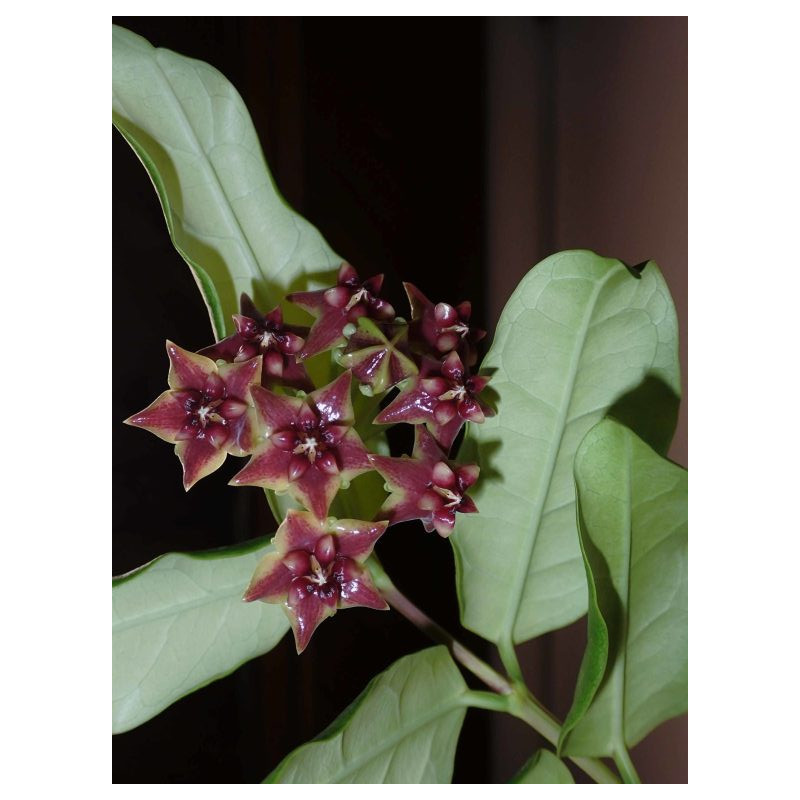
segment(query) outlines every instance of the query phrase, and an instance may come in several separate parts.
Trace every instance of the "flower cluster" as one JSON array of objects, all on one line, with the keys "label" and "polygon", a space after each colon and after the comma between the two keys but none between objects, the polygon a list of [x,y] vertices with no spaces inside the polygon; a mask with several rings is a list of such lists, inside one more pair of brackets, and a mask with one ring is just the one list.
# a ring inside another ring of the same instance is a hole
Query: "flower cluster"
[{"label": "flower cluster", "polygon": [[[449,458],[455,441],[465,422],[480,423],[494,412],[481,396],[489,378],[472,372],[477,362],[477,344],[486,333],[470,325],[471,304],[433,303],[413,285],[405,284],[411,310],[410,323],[397,316],[392,305],[380,297],[383,275],[361,281],[355,269],[345,262],[340,269],[335,287],[291,294],[286,298],[316,318],[309,329],[285,324],[280,306],[262,314],[248,296],[243,294],[234,334],[193,354],[168,341],[169,389],[142,411],[125,420],[172,443],[181,462],[186,490],[221,466],[228,454],[251,458],[229,483],[235,486],[258,486],[290,497],[305,510],[289,510],[273,541],[274,549],[258,566],[243,599],[282,604],[291,622],[298,652],[304,650],[317,626],[339,609],[356,606],[388,608],[371,579],[366,561],[387,526],[419,518],[427,530],[450,536],[458,514],[478,511],[467,492],[478,478],[478,465],[460,465]],[[351,393],[354,378],[363,394],[383,395],[397,388],[397,395],[370,421],[378,425],[405,423],[415,425],[414,453],[396,458],[370,453],[357,432]],[[371,469],[381,473],[389,493],[373,521],[329,517],[337,493],[355,477]],[[343,371],[328,384],[314,388],[305,361],[327,350]]]}]

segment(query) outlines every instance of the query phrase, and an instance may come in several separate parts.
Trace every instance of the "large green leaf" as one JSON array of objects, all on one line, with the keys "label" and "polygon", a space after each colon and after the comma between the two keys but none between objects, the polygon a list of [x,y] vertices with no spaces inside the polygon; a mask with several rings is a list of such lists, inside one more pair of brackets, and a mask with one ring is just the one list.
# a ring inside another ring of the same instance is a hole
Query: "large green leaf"
[{"label": "large green leaf", "polygon": [[447,783],[451,779],[455,749],[468,702],[466,684],[445,647],[439,646],[402,658],[371,681],[359,697],[316,739],[291,752],[265,780],[270,783]]},{"label": "large green leaf", "polygon": [[574,780],[567,766],[553,753],[544,749],[540,749],[535,753],[512,780],[511,783],[564,784],[573,784]]},{"label": "large green leaf", "polygon": [[172,241],[190,267],[208,307],[216,338],[232,331],[231,314],[238,312],[240,292],[248,292],[262,310],[276,306],[287,292],[334,284],[333,270],[342,262],[314,227],[293,211],[280,196],[266,165],[249,113],[237,91],[220,72],[207,64],[150,45],[145,39],[115,25],[113,29],[113,122],[137,154],[150,175],[160,199]]},{"label": "large green leaf", "polygon": [[573,755],[618,755],[638,742],[660,723],[687,710],[687,472],[660,456],[623,425],[606,419],[588,433],[577,453],[574,468],[578,497],[580,536],[592,598],[589,619],[589,639],[573,706],[562,729],[561,751]]},{"label": "large green leaf", "polygon": [[[679,384],[676,317],[670,294],[657,266],[650,261],[640,273],[616,261],[585,251],[570,251],[551,256],[529,272],[512,295],[498,323],[495,339],[482,367],[494,375],[490,385],[497,395],[497,415],[469,428],[460,456],[461,461],[478,461],[482,471],[473,495],[481,513],[459,516],[453,537],[463,625],[488,639],[509,646],[574,621],[587,611],[586,583],[575,520],[575,492],[572,471],[573,455],[586,432],[612,409],[634,427],[642,421],[642,432],[665,447],[674,432]],[[655,422],[646,402],[649,397],[661,410]]]},{"label": "large green leaf", "polygon": [[142,724],[185,695],[228,674],[245,662],[271,649],[289,629],[288,619],[280,606],[261,603],[243,603],[242,598],[256,564],[272,548],[262,539],[243,546],[197,554],[169,553],[113,581],[113,733],[120,733]]}]

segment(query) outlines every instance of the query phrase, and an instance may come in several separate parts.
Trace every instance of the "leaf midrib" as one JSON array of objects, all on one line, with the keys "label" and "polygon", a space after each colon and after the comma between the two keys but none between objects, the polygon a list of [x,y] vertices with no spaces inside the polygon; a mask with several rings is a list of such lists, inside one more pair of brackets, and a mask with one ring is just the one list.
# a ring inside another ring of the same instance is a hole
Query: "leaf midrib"
[{"label": "leaf midrib", "polygon": [[546,501],[552,485],[556,460],[561,449],[564,434],[569,421],[568,417],[579,367],[586,341],[590,322],[593,316],[600,293],[615,272],[613,268],[597,284],[587,306],[587,311],[577,338],[579,344],[573,354],[567,387],[562,399],[558,424],[559,432],[557,442],[548,455],[547,470],[547,477],[534,505],[534,514],[531,520],[532,535],[528,537],[526,550],[518,563],[525,567],[517,569],[512,596],[516,598],[510,607],[510,613],[505,622],[499,639],[514,642],[514,631],[519,615],[523,594],[542,520]]},{"label": "leaf midrib", "polygon": [[[231,233],[239,232],[239,240],[245,245],[243,249],[252,277],[263,277],[263,271],[250,241],[223,187],[218,173],[208,154],[201,144],[182,103],[159,61],[159,49],[153,48],[151,59],[157,70],[160,80],[170,90],[164,94],[172,103],[173,107],[178,106],[176,116],[196,153],[202,156],[200,160],[207,177],[211,178],[210,185],[216,196],[217,206],[221,211],[225,223]],[[198,80],[202,84],[196,69],[189,61],[189,66],[193,69]],[[203,85],[202,90],[210,102],[210,96]]]}]

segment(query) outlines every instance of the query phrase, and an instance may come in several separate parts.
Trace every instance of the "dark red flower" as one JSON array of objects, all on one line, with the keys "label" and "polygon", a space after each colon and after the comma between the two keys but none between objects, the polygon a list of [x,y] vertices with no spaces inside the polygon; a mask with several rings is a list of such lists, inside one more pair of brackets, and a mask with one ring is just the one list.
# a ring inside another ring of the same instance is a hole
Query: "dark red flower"
[{"label": "dark red flower", "polygon": [[243,362],[218,366],[208,357],[187,351],[168,341],[167,350],[170,361],[168,383],[171,388],[163,393],[147,408],[124,421],[128,424],[149,430],[164,440],[176,444],[175,450],[183,467],[183,482],[186,490],[222,465],[228,453],[241,456],[251,452],[254,442],[254,424],[251,388],[256,388],[261,376],[261,358],[257,357]]},{"label": "dark red flower", "polygon": [[474,513],[478,510],[471,498],[466,495],[466,491],[477,479],[480,468],[476,465],[459,465],[448,460],[435,441],[423,426],[416,426],[413,457],[394,458],[370,454],[369,458],[373,466],[386,480],[391,493],[375,518],[388,520],[390,525],[413,519],[421,519],[427,532],[435,530],[443,537],[449,536],[453,530],[456,512]]},{"label": "dark red flower", "polygon": [[317,626],[340,609],[359,606],[385,611],[388,606],[375,587],[364,563],[371,553],[375,543],[387,528],[387,523],[328,519],[321,521],[308,512],[289,510],[273,541],[275,552],[264,557],[257,567],[244,597],[246,601],[260,600],[269,603],[282,604],[292,625],[298,654],[304,650]]},{"label": "dark red flower", "polygon": [[477,352],[476,343],[486,336],[486,331],[470,326],[471,303],[466,300],[455,307],[443,302],[434,305],[417,287],[409,283],[404,284],[411,308],[412,316],[410,331],[413,339],[432,348],[434,353],[443,354],[453,350],[457,350],[468,367],[473,367],[477,361]]},{"label": "dark red flower", "polygon": [[382,394],[396,384],[417,373],[418,369],[408,352],[408,326],[404,323],[387,323],[380,325],[363,316],[358,322],[358,329],[350,336],[345,351],[338,357],[338,363],[351,371],[363,387],[370,387],[365,393]]},{"label": "dark red flower", "polygon": [[491,408],[479,400],[478,396],[489,381],[488,377],[468,374],[457,353],[453,351],[439,363],[424,358],[419,377],[413,379],[375,419],[376,424],[392,424],[400,422],[415,424],[425,423],[437,442],[448,452],[464,422],[482,423],[486,417],[495,414]]},{"label": "dark red flower", "polygon": [[232,362],[244,361],[263,354],[262,386],[284,385],[310,392],[313,387],[305,368],[297,359],[297,354],[302,350],[308,329],[284,324],[282,312],[279,306],[265,315],[260,313],[247,294],[242,294],[240,302],[242,314],[232,315],[237,332],[213,345],[198,351],[211,359]]},{"label": "dark red flower", "polygon": [[288,491],[291,496],[322,519],[326,514],[342,482],[371,469],[366,450],[358,434],[353,429],[353,409],[350,394],[351,377],[348,371],[335,380],[305,397],[290,397],[276,394],[260,387],[253,387],[252,394],[257,415],[262,425],[263,442],[257,447],[251,460],[231,481],[231,485],[255,485],[281,492]]},{"label": "dark red flower", "polygon": [[356,270],[349,263],[343,263],[339,271],[337,285],[328,289],[306,292],[297,292],[286,296],[289,301],[300,306],[317,318],[300,353],[300,358],[305,359],[345,342],[344,328],[349,323],[356,323],[360,317],[366,316],[379,320],[388,320],[394,318],[395,312],[392,305],[378,297],[383,281],[383,275],[378,275],[361,282]]}]

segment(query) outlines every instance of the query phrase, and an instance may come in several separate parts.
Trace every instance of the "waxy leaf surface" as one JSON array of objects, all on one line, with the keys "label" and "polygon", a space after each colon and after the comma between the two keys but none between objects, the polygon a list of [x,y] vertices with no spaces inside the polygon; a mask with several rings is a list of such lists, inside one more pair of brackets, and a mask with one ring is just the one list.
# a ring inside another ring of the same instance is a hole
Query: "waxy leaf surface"
[{"label": "waxy leaf surface", "polygon": [[192,271],[206,303],[217,340],[234,331],[231,315],[238,312],[240,294],[246,291],[260,308],[273,308],[290,291],[314,289],[330,285],[341,262],[314,227],[292,210],[280,195],[267,168],[251,118],[238,92],[221,73],[208,64],[150,45],[145,39],[120,27],[113,26],[113,123],[137,154],[150,175],[160,199],[172,241]]},{"label": "waxy leaf surface", "polygon": [[456,745],[467,706],[466,685],[446,648],[439,646],[402,658],[371,681],[359,697],[317,738],[289,754],[268,777],[265,783],[449,783],[451,778]]},{"label": "waxy leaf surface", "polygon": [[[677,323],[669,291],[656,265],[650,261],[640,273],[616,261],[585,251],[569,251],[549,257],[527,274],[509,299],[498,324],[494,342],[480,370],[490,376],[497,413],[482,424],[469,426],[458,460],[478,463],[482,475],[471,494],[481,513],[459,518],[453,538],[463,625],[490,640],[509,646],[568,624],[587,612],[587,589],[575,518],[575,493],[572,469],[574,454],[585,433],[608,413],[616,413],[634,428],[645,419],[651,436],[666,447],[674,431],[679,391]],[[652,422],[653,406],[638,402],[643,387],[668,410]]]},{"label": "waxy leaf surface", "polygon": [[533,755],[512,780],[511,783],[564,784],[573,784],[574,780],[567,766],[555,754],[548,750],[540,749]]},{"label": "waxy leaf surface", "polygon": [[247,661],[272,649],[289,629],[289,622],[281,606],[242,602],[242,596],[260,559],[273,550],[264,539],[242,546],[198,554],[169,553],[134,571],[114,580],[112,596],[113,634],[113,733],[121,733],[142,724],[185,695],[228,674]]},{"label": "waxy leaf surface", "polygon": [[687,474],[685,470],[661,457],[623,425],[606,419],[589,432],[577,452],[574,471],[578,494],[579,527],[588,580],[592,588],[587,649],[584,656],[573,705],[562,729],[561,751],[571,755],[610,756],[636,744],[660,723],[687,710]]}]

